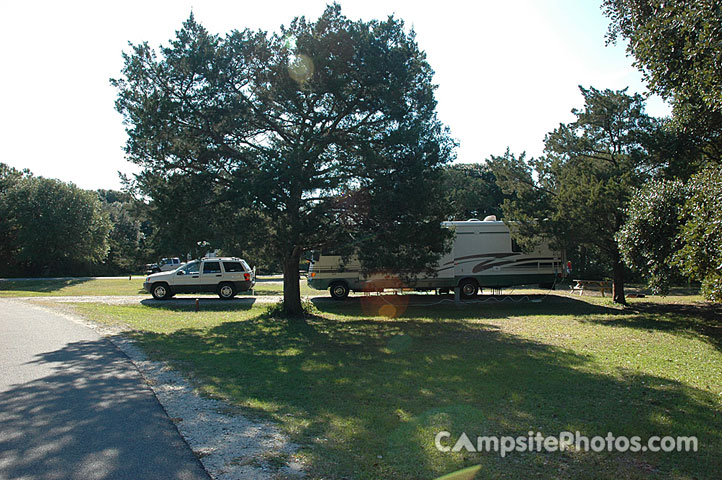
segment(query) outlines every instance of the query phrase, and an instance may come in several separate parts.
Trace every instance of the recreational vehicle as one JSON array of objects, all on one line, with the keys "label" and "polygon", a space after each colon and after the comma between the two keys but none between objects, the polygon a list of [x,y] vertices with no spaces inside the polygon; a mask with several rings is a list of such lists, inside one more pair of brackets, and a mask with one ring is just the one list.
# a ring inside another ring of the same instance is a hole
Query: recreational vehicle
[{"label": "recreational vehicle", "polygon": [[321,290],[329,289],[332,298],[341,299],[347,297],[350,291],[382,291],[386,289],[411,288],[417,290],[434,290],[444,293],[459,287],[461,298],[473,298],[481,288],[503,288],[517,285],[538,284],[551,287],[557,279],[567,275],[562,252],[553,252],[546,243],[542,243],[533,252],[522,252],[514,248],[509,228],[506,224],[492,217],[483,221],[477,220],[444,222],[443,226],[454,230],[455,234],[451,251],[441,257],[430,273],[420,273],[406,283],[397,275],[380,272],[365,272],[356,257],[345,258],[341,256],[316,251],[312,252],[307,279],[310,287]]}]

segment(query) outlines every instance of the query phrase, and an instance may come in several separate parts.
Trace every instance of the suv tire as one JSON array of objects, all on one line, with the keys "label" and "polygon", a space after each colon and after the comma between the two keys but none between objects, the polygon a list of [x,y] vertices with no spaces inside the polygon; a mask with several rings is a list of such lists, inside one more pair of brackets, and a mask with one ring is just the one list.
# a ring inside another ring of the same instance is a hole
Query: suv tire
[{"label": "suv tire", "polygon": [[237,292],[235,286],[229,282],[225,282],[218,285],[217,293],[221,299],[226,300],[230,300],[235,296]]},{"label": "suv tire", "polygon": [[168,284],[164,282],[160,282],[153,285],[151,289],[151,293],[154,298],[158,300],[164,300],[172,298],[172,293],[170,288]]}]

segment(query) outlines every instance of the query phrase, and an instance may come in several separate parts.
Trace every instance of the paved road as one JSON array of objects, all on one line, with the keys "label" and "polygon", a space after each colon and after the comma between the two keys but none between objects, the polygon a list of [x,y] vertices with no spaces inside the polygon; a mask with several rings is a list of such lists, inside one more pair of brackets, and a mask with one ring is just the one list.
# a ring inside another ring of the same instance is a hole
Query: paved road
[{"label": "paved road", "polygon": [[51,312],[16,301],[0,299],[0,479],[209,479],[207,475],[133,365],[115,346],[92,330]]}]

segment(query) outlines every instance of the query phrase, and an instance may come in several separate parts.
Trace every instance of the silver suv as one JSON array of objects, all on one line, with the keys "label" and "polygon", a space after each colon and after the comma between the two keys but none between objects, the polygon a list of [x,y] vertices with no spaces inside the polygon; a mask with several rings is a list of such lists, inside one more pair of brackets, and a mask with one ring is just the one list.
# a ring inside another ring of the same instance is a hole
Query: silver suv
[{"label": "silver suv", "polygon": [[156,299],[168,299],[179,293],[190,293],[213,292],[217,293],[221,299],[231,299],[239,292],[251,290],[255,284],[255,268],[251,269],[243,259],[235,257],[217,257],[205,258],[198,260],[191,261],[173,271],[157,273],[148,276],[142,286]]}]

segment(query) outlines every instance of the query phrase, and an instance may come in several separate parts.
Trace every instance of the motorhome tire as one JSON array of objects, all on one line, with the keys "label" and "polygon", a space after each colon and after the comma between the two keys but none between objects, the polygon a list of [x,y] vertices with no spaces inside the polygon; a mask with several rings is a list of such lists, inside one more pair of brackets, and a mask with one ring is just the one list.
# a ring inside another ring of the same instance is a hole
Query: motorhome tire
[{"label": "motorhome tire", "polygon": [[338,300],[342,300],[348,297],[349,293],[349,289],[348,285],[344,282],[335,282],[330,285],[329,290],[331,295],[333,299]]},{"label": "motorhome tire", "polygon": [[468,278],[462,280],[459,284],[460,292],[460,296],[464,299],[472,299],[477,295],[478,291],[478,284],[475,279]]}]

